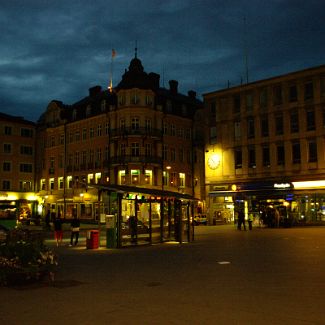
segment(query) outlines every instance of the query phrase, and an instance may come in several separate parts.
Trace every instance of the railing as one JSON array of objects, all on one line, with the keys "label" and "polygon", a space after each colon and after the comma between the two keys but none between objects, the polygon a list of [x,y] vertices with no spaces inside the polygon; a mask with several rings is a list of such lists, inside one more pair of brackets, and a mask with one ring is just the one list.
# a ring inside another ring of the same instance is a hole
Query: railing
[{"label": "railing", "polygon": [[124,155],[123,156],[119,156],[111,157],[110,162],[112,164],[118,164],[137,163],[146,163],[146,164],[150,163],[157,164],[162,164],[162,159],[161,157],[153,156],[148,156],[142,155],[138,156]]},{"label": "railing", "polygon": [[134,129],[130,127],[124,127],[126,128],[122,128],[114,129],[110,130],[110,136],[113,137],[120,137],[135,136],[133,135],[139,136],[158,137],[162,137],[162,130],[160,129],[150,129],[143,127],[136,128]]}]

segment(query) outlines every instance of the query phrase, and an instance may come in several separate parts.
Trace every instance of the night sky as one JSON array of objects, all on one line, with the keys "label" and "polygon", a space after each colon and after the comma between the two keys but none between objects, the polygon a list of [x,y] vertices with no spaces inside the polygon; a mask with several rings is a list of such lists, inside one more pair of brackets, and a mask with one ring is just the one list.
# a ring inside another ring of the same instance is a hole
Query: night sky
[{"label": "night sky", "polygon": [[45,110],[49,102],[54,99],[62,101],[66,104],[73,104],[88,95],[88,88],[97,85],[108,87],[109,80],[112,48],[117,52],[113,62],[113,86],[117,84],[134,55],[137,41],[138,56],[147,72],[160,73],[161,86],[167,87],[170,79],[178,80],[180,92],[185,93],[189,90],[195,90],[199,96],[210,91],[226,88],[228,81],[232,87],[246,80],[246,57],[249,81],[259,80],[319,65],[325,64],[325,1],[321,0],[263,0],[236,1],[184,0],[96,0],[92,1],[86,0],[0,0],[0,112],[21,116],[35,122]]}]

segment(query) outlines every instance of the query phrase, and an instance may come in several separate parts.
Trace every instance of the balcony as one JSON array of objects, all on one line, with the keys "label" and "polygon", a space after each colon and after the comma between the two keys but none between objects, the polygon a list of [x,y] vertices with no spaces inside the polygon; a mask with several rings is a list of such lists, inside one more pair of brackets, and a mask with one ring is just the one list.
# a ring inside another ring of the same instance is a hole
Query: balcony
[{"label": "balcony", "polygon": [[122,128],[114,129],[110,130],[110,137],[113,138],[119,137],[138,136],[145,136],[154,138],[158,138],[162,137],[162,130],[160,129],[149,129],[142,127],[134,129],[129,127],[127,128]]},{"label": "balcony", "polygon": [[111,157],[110,162],[112,165],[115,164],[123,164],[132,163],[151,164],[157,164],[161,165],[162,163],[162,158],[157,156],[146,156],[142,155],[138,156],[124,155],[123,156],[119,156]]}]

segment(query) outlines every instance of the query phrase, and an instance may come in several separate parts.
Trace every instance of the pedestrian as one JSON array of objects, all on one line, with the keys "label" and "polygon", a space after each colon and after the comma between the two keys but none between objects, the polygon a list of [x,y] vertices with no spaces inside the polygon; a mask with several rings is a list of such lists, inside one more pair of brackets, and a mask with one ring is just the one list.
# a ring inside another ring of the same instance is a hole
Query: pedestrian
[{"label": "pedestrian", "polygon": [[62,221],[60,217],[60,215],[58,215],[56,219],[54,221],[54,228],[55,238],[57,245],[58,247],[60,243],[61,245],[62,243],[63,236],[62,225]]},{"label": "pedestrian", "polygon": [[70,246],[74,245],[73,244],[73,240],[75,237],[75,241],[74,243],[75,247],[78,243],[78,242],[80,227],[80,221],[77,217],[76,215],[75,215],[71,222],[71,233]]},{"label": "pedestrian", "polygon": [[51,218],[50,210],[48,210],[45,217],[45,228],[48,232],[51,228],[51,224],[50,226]]},{"label": "pedestrian", "polygon": [[276,207],[274,210],[274,217],[275,223],[275,227],[279,228],[280,222],[280,214],[278,209]]},{"label": "pedestrian", "polygon": [[131,237],[131,242],[136,244],[137,242],[137,220],[136,216],[130,216],[129,221],[129,225]]},{"label": "pedestrian", "polygon": [[248,216],[249,231],[250,230],[252,230],[252,225],[254,218],[253,214],[251,211]]},{"label": "pedestrian", "polygon": [[238,230],[241,230],[241,225],[243,225],[245,232],[246,230],[245,219],[245,215],[243,211],[241,210],[239,211],[238,212]]}]

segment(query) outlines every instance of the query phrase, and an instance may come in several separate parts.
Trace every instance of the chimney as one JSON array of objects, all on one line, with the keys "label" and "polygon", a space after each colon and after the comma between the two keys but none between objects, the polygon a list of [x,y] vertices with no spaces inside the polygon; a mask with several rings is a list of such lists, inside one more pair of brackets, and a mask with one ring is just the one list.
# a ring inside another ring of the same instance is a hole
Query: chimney
[{"label": "chimney", "polygon": [[175,80],[170,80],[169,83],[171,93],[176,94],[177,94],[178,90],[178,82]]},{"label": "chimney", "polygon": [[89,88],[89,95],[90,97],[94,97],[98,95],[99,93],[100,95],[101,90],[101,86],[97,86],[99,85]]},{"label": "chimney", "polygon": [[191,99],[195,99],[196,97],[196,92],[192,90],[190,90],[189,92],[188,90],[188,95]]}]

